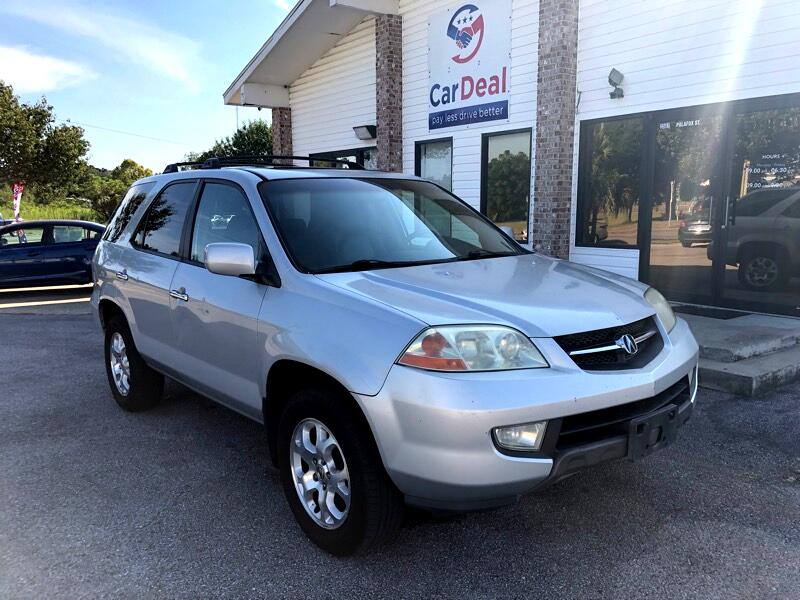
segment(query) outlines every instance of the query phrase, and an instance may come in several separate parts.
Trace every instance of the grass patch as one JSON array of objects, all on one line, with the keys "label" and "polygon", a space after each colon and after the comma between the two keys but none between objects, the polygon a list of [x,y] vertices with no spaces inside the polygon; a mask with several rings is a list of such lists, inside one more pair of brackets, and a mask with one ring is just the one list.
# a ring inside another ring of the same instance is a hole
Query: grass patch
[{"label": "grass patch", "polygon": [[[21,215],[23,219],[29,221],[43,219],[73,219],[93,221],[98,221],[98,216],[87,203],[80,201],[58,201],[43,205],[32,202],[26,202],[23,195]],[[13,219],[12,202],[3,198],[0,202],[0,212],[6,220]]]}]

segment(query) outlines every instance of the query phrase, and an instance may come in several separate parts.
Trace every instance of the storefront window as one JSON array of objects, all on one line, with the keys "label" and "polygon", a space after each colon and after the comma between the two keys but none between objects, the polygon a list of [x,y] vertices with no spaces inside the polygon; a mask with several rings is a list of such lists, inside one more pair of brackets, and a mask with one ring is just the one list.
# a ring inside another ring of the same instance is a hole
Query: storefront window
[{"label": "storefront window", "polygon": [[581,172],[584,176],[581,181],[578,197],[578,225],[576,244],[582,246],[612,246],[616,247],[637,246],[638,242],[637,234],[639,215],[640,185],[640,170],[642,158],[643,123],[641,117],[593,123],[584,129],[584,146],[581,155]]},{"label": "storefront window", "polygon": [[374,146],[369,148],[363,148],[312,154],[310,156],[314,159],[312,166],[327,168],[350,168],[346,165],[341,163],[332,162],[333,160],[353,162],[364,166],[364,168],[372,170],[377,169],[377,152]]},{"label": "storefront window", "polygon": [[531,145],[531,130],[516,132],[484,135],[482,154],[483,178],[482,211],[500,227],[510,227],[516,240],[522,242],[528,242],[528,228],[530,201],[531,167],[530,153]]},{"label": "storefront window", "polygon": [[452,138],[447,139],[421,142],[416,143],[416,175],[441,186],[450,191],[452,190]]}]

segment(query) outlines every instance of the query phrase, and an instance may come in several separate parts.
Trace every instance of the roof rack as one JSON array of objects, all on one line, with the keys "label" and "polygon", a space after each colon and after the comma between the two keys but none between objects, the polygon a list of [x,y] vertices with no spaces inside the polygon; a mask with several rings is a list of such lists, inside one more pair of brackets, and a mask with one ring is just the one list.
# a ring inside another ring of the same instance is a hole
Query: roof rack
[{"label": "roof rack", "polygon": [[201,162],[195,161],[171,163],[166,166],[163,174],[179,172],[181,167],[204,169],[215,169],[227,166],[250,166],[254,165],[277,166],[287,168],[298,168],[294,165],[275,164],[275,161],[285,160],[290,161],[308,161],[310,169],[313,161],[325,163],[331,163],[346,166],[352,169],[361,170],[366,169],[363,165],[357,162],[345,160],[328,158],[303,156],[277,155],[246,155],[230,157],[213,157]]}]

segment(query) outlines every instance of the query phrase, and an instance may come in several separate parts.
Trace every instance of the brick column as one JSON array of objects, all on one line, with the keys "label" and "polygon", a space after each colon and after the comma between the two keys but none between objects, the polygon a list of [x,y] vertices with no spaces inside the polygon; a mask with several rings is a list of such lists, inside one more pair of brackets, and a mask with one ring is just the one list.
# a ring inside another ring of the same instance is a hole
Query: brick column
[{"label": "brick column", "polygon": [[275,155],[293,155],[292,144],[292,133],[291,108],[272,108],[272,153]]},{"label": "brick column", "polygon": [[533,245],[547,255],[568,259],[570,243],[570,215],[571,211],[574,131],[576,112],[576,88],[578,13],[578,0],[539,0],[538,62],[533,223]]},{"label": "brick column", "polygon": [[375,27],[376,45],[376,120],[377,130],[377,166],[379,170],[402,172],[402,166],[402,17],[398,15],[378,15],[376,19]]}]

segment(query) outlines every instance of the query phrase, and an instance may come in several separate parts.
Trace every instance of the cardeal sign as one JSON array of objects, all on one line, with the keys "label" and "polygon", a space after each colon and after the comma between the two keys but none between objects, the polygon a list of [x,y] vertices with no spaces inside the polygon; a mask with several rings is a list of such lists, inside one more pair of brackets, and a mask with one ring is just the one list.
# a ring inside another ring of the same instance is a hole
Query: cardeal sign
[{"label": "cardeal sign", "polygon": [[429,69],[428,118],[429,131],[490,121],[509,119],[510,38],[511,0],[484,0],[476,3],[461,3],[432,17],[428,25],[428,65]]}]

